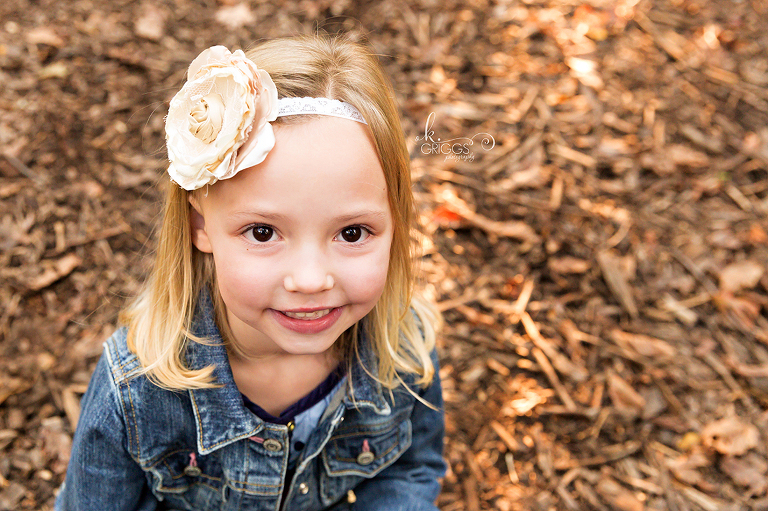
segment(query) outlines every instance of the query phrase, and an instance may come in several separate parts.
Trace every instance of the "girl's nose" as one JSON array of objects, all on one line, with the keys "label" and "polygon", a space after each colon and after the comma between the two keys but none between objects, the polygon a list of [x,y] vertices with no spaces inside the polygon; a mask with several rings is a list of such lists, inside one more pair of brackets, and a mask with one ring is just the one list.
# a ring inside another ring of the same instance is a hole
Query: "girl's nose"
[{"label": "girl's nose", "polygon": [[284,279],[284,288],[290,292],[300,292],[304,294],[313,294],[332,289],[334,285],[334,280],[331,274],[319,271],[309,271],[308,267],[288,274]]},{"label": "girl's nose", "polygon": [[297,243],[287,256],[284,262],[286,271],[283,284],[285,289],[289,292],[298,292],[304,294],[314,294],[329,290],[334,287],[334,280],[332,276],[330,256],[323,247],[314,242],[305,240]]}]

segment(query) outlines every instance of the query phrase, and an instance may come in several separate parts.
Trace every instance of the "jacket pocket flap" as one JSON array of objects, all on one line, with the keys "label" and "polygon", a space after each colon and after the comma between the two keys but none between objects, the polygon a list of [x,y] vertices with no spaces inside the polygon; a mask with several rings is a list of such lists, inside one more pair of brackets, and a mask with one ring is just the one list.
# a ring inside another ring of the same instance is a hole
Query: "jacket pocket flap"
[{"label": "jacket pocket flap", "polygon": [[155,475],[156,483],[155,490],[163,492],[182,492],[187,490],[195,484],[202,484],[220,486],[222,479],[221,467],[217,462],[209,457],[200,457],[189,451],[175,451],[165,456],[149,470]]},{"label": "jacket pocket flap", "polygon": [[360,428],[351,428],[345,431],[341,430],[331,437],[323,452],[323,461],[328,475],[335,476],[355,475],[370,478],[394,462],[411,445],[411,425],[410,420],[406,419],[399,422],[391,423],[384,427],[372,429]]}]

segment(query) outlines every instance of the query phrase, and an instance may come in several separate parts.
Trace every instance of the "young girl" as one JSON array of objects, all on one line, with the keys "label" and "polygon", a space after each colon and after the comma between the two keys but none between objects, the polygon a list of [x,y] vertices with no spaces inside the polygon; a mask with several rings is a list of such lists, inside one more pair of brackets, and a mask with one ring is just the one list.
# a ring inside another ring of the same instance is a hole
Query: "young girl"
[{"label": "young girl", "polygon": [[434,347],[436,315],[412,294],[411,228],[414,216],[408,157],[391,88],[374,56],[361,46],[339,39],[313,37],[268,41],[246,54],[217,46],[204,51],[189,67],[188,81],[172,101],[166,123],[170,182],[154,269],[145,290],[120,318],[125,325],[108,340],[83,401],[65,484],[56,500],[57,511],[149,510],[433,510],[444,470],[442,401]]}]

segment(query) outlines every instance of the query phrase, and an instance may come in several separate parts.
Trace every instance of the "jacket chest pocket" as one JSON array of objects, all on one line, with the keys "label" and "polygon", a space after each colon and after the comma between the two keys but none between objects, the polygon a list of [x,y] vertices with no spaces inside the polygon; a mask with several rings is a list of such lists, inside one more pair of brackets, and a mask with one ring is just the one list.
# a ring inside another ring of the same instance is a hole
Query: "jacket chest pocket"
[{"label": "jacket chest pocket", "polygon": [[215,456],[198,456],[195,452],[185,451],[175,451],[168,454],[151,467],[145,469],[151,474],[152,484],[152,491],[157,498],[166,502],[167,507],[183,509],[218,509],[222,502],[221,495],[224,478],[221,465]]},{"label": "jacket chest pocket", "polygon": [[361,481],[373,477],[396,461],[411,445],[412,434],[410,419],[392,421],[381,426],[357,425],[350,425],[349,429],[339,430],[330,439],[323,450],[322,457],[325,470],[321,477],[322,498],[326,506],[335,502]]}]

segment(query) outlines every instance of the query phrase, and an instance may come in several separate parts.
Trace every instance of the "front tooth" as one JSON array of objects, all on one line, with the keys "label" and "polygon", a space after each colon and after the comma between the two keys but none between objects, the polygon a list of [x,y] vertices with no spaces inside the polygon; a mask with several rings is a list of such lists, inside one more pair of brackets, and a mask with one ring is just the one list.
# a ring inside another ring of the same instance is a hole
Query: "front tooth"
[{"label": "front tooth", "polygon": [[323,310],[310,312],[286,312],[287,316],[297,319],[317,319],[329,313],[331,309],[327,309]]}]

